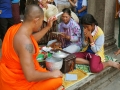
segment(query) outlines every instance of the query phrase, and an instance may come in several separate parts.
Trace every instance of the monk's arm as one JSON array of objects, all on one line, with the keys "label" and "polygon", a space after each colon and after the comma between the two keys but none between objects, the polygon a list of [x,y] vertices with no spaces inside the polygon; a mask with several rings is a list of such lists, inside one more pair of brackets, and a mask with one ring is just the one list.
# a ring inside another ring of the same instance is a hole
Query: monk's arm
[{"label": "monk's arm", "polygon": [[37,41],[38,41],[49,31],[53,24],[53,22],[57,20],[57,18],[56,17],[52,17],[48,19],[47,26],[40,31],[36,33],[33,34],[33,35],[36,40]]},{"label": "monk's arm", "polygon": [[62,76],[60,71],[56,70],[57,71],[48,72],[50,71],[46,72],[41,72],[35,69],[34,61],[33,59],[33,55],[35,52],[34,46],[30,40],[26,38],[28,38],[29,37],[25,37],[23,35],[21,40],[16,39],[14,42],[14,46],[16,53],[17,53],[20,60],[20,63],[25,77],[27,81],[31,82],[32,81],[37,81],[44,80],[52,78],[57,78]]},{"label": "monk's arm", "polygon": [[38,32],[33,34],[34,37],[36,41],[38,41],[50,30],[50,26],[49,28],[48,26],[44,28]]}]

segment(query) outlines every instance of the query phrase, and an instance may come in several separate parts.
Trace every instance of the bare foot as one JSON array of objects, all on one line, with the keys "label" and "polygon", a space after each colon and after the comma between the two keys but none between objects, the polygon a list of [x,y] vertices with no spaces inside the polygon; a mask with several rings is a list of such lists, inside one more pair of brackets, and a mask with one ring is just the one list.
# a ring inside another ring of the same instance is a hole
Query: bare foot
[{"label": "bare foot", "polygon": [[65,90],[64,86],[60,86],[57,90]]},{"label": "bare foot", "polygon": [[120,69],[120,64],[117,62],[112,61],[108,61],[108,62],[110,66],[115,68]]}]

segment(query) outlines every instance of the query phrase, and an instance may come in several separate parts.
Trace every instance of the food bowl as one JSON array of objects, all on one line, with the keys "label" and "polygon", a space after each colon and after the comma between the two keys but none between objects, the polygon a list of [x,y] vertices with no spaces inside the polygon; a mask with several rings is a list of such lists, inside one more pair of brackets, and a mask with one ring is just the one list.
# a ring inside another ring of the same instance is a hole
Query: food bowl
[{"label": "food bowl", "polygon": [[60,70],[62,68],[63,60],[58,58],[50,57],[51,58],[47,58],[46,61],[46,68],[51,71],[56,70]]}]

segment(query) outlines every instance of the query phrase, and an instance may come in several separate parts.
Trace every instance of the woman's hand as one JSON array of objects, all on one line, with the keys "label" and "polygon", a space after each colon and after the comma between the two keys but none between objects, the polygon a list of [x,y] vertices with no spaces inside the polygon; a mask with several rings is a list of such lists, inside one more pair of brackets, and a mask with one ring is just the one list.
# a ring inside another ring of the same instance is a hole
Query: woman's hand
[{"label": "woman's hand", "polygon": [[120,54],[120,48],[116,53],[115,51],[115,55],[116,55]]},{"label": "woman's hand", "polygon": [[62,36],[60,37],[70,40],[70,36],[69,36],[64,33],[59,34]]},{"label": "woman's hand", "polygon": [[84,34],[85,38],[89,38],[93,35],[91,35],[91,31],[86,32]]},{"label": "woman's hand", "polygon": [[93,43],[94,41],[94,40],[91,34],[91,31],[86,31],[88,32],[84,32],[85,40],[86,41],[90,43]]}]

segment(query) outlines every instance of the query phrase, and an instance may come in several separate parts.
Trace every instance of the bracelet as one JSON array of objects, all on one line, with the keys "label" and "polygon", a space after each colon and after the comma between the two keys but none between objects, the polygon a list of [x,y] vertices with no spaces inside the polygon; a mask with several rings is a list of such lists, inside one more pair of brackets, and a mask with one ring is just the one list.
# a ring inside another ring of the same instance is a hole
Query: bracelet
[{"label": "bracelet", "polygon": [[93,42],[89,44],[92,46],[94,46],[94,42]]}]

